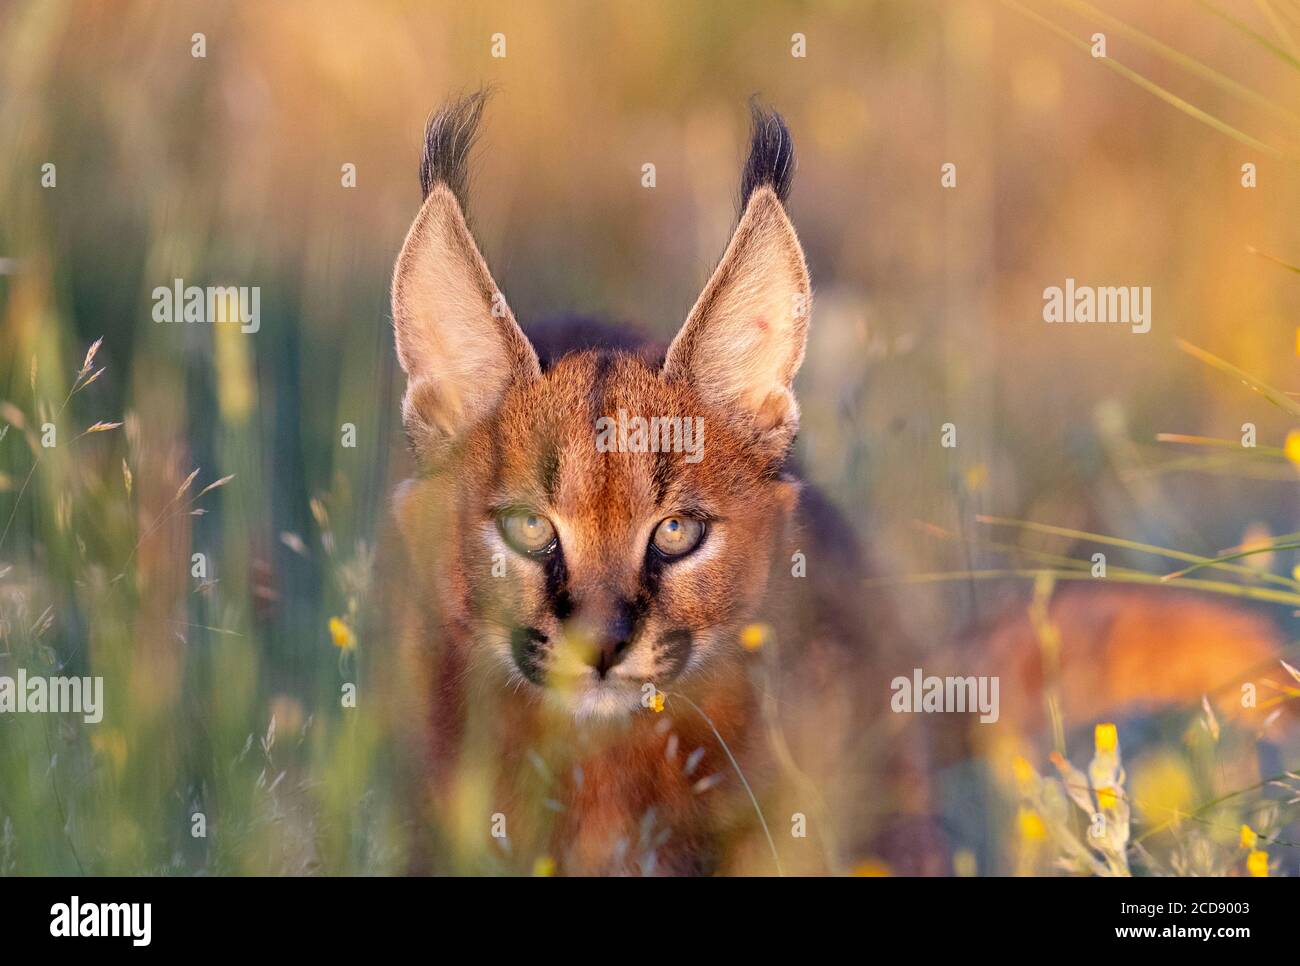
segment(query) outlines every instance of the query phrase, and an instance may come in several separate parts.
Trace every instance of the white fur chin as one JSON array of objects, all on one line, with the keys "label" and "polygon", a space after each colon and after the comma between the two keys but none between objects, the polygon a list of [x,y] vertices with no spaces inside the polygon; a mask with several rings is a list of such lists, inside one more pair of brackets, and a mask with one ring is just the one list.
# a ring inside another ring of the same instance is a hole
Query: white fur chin
[{"label": "white fur chin", "polygon": [[578,689],[547,689],[548,699],[572,715],[577,721],[608,721],[625,719],[641,709],[640,690],[622,683],[592,682],[585,683]]}]

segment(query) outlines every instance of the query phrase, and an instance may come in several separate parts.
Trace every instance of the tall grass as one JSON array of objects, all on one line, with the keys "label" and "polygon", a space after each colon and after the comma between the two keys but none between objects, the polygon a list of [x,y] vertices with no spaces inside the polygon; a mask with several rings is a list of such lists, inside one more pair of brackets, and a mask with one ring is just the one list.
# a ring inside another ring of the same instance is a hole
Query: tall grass
[{"label": "tall grass", "polygon": [[[1269,612],[1290,634],[1296,609],[1294,467],[1284,442],[1298,412],[1292,384],[1299,297],[1286,268],[1297,263],[1294,3],[1205,4],[1199,17],[1142,3],[586,4],[123,4],[22,0],[0,7],[0,670],[104,677],[104,722],[48,713],[0,716],[0,873],[366,874],[402,872],[414,847],[398,801],[394,741],[366,662],[387,660],[386,642],[366,638],[376,550],[392,483],[404,473],[386,296],[391,262],[417,204],[416,155],[423,118],[447,95],[488,81],[501,87],[478,157],[472,216],[495,273],[525,322],[573,308],[638,321],[660,337],[675,331],[727,236],[747,96],[758,90],[790,119],[802,160],[790,209],[811,258],[818,300],[800,392],[803,464],[875,548],[911,636],[936,659],[961,627],[1028,605],[1026,588],[1092,580],[1082,547],[1112,550],[1111,579],[1167,591],[1185,585]],[[1248,852],[1266,850],[1275,871],[1293,871],[1296,740],[1285,726],[1295,685],[1274,665],[1274,730],[1264,738],[1191,702],[1141,727],[1119,720],[1132,824],[1124,857],[1132,871],[1243,873]],[[1062,720],[1050,736],[1011,736],[1035,778],[990,749],[937,777],[961,869],[1048,874],[1084,831],[1069,763],[1093,756],[1093,721]],[[1050,331],[1036,322],[1042,286],[1085,273],[1156,287],[1160,318],[1150,338]],[[151,321],[151,289],[174,280],[262,286],[261,332]],[[1245,420],[1259,424],[1261,448],[1249,454],[1189,440],[1232,440]],[[1111,33],[1111,57],[1099,64],[1086,53],[1093,29]],[[960,424],[954,453],[933,444],[946,420]],[[1261,165],[1254,195],[1237,184],[1243,161]],[[1041,800],[1052,750],[1061,799]],[[939,164],[958,164],[958,189],[939,188]],[[511,55],[492,61],[489,37],[505,31]],[[1252,524],[1284,536],[1242,547]],[[792,32],[807,34],[809,57],[790,57]],[[339,183],[345,162],[357,164],[357,189]],[[191,57],[193,33],[206,34],[208,57]],[[641,187],[644,163],[657,163],[658,186]],[[42,186],[44,164],[57,166],[57,187]],[[1264,844],[1243,851],[1242,823]]]}]

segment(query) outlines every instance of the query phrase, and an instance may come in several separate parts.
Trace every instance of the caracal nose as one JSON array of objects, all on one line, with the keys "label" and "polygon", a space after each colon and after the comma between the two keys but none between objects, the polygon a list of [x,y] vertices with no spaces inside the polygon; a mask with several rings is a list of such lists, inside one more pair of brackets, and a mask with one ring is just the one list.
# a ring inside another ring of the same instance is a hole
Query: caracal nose
[{"label": "caracal nose", "polygon": [[600,678],[605,678],[609,671],[623,659],[631,643],[635,627],[630,605],[621,600],[610,615],[592,622],[584,621],[587,633],[581,635],[585,644],[579,648],[579,654],[584,663],[593,668]]}]

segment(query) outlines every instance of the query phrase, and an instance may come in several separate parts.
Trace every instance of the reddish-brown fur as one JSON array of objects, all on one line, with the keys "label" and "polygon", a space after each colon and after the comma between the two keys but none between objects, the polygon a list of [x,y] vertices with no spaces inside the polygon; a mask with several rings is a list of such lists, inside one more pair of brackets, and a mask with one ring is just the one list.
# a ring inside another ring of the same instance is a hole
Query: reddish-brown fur
[{"label": "reddish-brown fur", "polygon": [[[871,589],[853,536],[785,462],[799,421],[792,385],[804,351],[810,284],[801,248],[782,205],[794,157],[779,117],[757,114],[741,220],[721,262],[664,359],[651,352],[578,351],[542,362],[514,320],[473,241],[459,205],[467,137],[482,97],[431,122],[423,174],[427,196],[397,260],[393,296],[397,351],[408,380],[402,413],[419,472],[397,493],[386,581],[399,651],[387,665],[386,702],[404,736],[417,867],[439,871],[526,871],[540,866],[571,874],[829,871],[885,850],[900,871],[938,871],[945,857],[928,823],[927,750],[915,718],[886,714],[890,679],[914,667],[885,603]],[[1146,693],[1163,701],[1194,698],[1210,679],[1274,651],[1268,629],[1215,604],[1163,611],[1154,595],[1093,596],[1108,616],[1100,630],[1073,596],[1058,607],[1067,653],[1058,683],[1074,715],[1086,718]],[[619,414],[704,420],[702,454],[605,451],[596,444],[599,420]],[[1011,716],[1034,728],[1036,643],[1018,619],[983,635],[1008,682]],[[673,517],[703,525],[699,548],[671,561],[654,552],[655,527]],[[555,539],[537,555],[509,543],[503,526],[518,513],[552,527]]]},{"label": "reddish-brown fur", "polygon": [[[566,872],[660,871],[691,872],[731,869],[731,851],[742,852],[757,872],[774,870],[764,849],[727,847],[757,834],[755,810],[705,717],[712,722],[760,794],[769,793],[772,768],[753,677],[763,660],[776,664],[776,654],[748,654],[736,640],[740,629],[754,622],[791,635],[769,649],[807,647],[804,658],[815,659],[827,629],[802,614],[791,624],[789,596],[800,588],[786,566],[798,484],[775,474],[771,458],[753,452],[743,435],[684,386],[670,384],[654,366],[632,355],[569,355],[539,380],[507,390],[496,417],[471,431],[445,469],[408,484],[398,503],[408,556],[403,571],[416,587],[405,631],[422,714],[428,714],[434,808],[451,809],[476,727],[485,729],[492,813],[505,814],[513,851],[526,867],[538,855],[550,856]],[[599,607],[610,588],[634,591],[646,527],[682,499],[706,505],[716,517],[710,537],[717,545],[708,567],[664,578],[648,619],[649,625],[711,630],[707,660],[698,673],[660,683],[668,695],[663,713],[640,709],[626,721],[577,722],[562,709],[550,708],[539,688],[519,682],[504,657],[483,644],[491,629],[515,621],[558,633],[533,562],[525,561],[509,579],[493,578],[483,525],[505,493],[538,505],[571,527],[577,617],[587,605]],[[653,454],[598,453],[591,442],[594,418],[621,408],[634,412],[704,416],[708,457],[695,465],[672,453],[664,496],[655,501]],[[841,688],[839,711],[821,717],[823,745],[848,749],[852,702],[868,703],[868,656],[851,654],[864,632],[839,628],[823,671],[840,651],[848,676],[818,685]],[[558,487],[548,500],[538,481],[539,453],[558,450]],[[813,699],[834,711],[835,691],[785,695],[805,716]],[[793,868],[825,863],[819,834]],[[645,822],[652,821],[650,841],[666,830],[670,837],[652,850],[642,847]],[[529,761],[530,751],[546,760],[552,781],[546,783]],[[687,775],[682,766],[698,748],[703,755]],[[480,830],[483,847],[491,849],[486,812]],[[803,547],[818,564],[814,539]]]}]

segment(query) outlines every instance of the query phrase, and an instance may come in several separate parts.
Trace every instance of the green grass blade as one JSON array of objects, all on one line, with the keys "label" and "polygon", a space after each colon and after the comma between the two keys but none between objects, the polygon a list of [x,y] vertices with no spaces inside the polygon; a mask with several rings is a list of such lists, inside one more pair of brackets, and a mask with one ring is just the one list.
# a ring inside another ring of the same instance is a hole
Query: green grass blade
[{"label": "green grass blade", "polygon": [[[867,586],[920,584],[999,579],[1037,579],[1045,575],[1060,580],[1071,580],[1148,585],[1170,587],[1163,580],[1162,576],[1131,571],[1109,571],[1107,578],[1095,578],[1088,571],[1042,568],[1005,568],[997,569],[933,572],[889,577],[870,578],[863,582]],[[1190,579],[1179,583],[1179,588],[1200,590],[1236,598],[1283,605],[1295,608],[1300,607],[1300,593],[1200,579]]]},{"label": "green grass blade", "polygon": [[1237,96],[1260,109],[1292,124],[1300,124],[1300,116],[1265,96],[1192,57],[1166,44],[1121,20],[1108,14],[1085,0],[1057,0],[1057,2],[1100,22],[1115,32],[1130,39],[1176,66],[1230,94]]},{"label": "green grass blade", "polygon": [[1253,254],[1272,262],[1294,273],[1300,274],[1300,268],[1270,254],[1261,251],[1251,246],[1247,246],[1248,253]]},{"label": "green grass blade", "polygon": [[[1293,161],[1297,159],[1243,132],[1183,99],[1108,56],[1097,59],[1100,63],[1136,84],[1172,106],[1218,131],[1256,150],[1274,157]],[[1001,0],[1004,4],[1056,34],[1077,48],[1092,56],[1090,45],[1047,18],[1025,7],[1016,0]]]},{"label": "green grass blade", "polygon": [[1283,49],[1279,47],[1266,37],[1233,16],[1221,10],[1206,0],[1197,1],[1211,13],[1227,22],[1239,31],[1263,47],[1275,56],[1296,69],[1300,69],[1300,61]]},{"label": "green grass blade", "polygon": [[1271,574],[1262,574],[1249,567],[1229,563],[1215,564],[1210,557],[1120,538],[1030,521],[984,515],[976,516],[978,522],[994,525],[1011,526],[1048,535],[1060,536],[1118,547],[1136,552],[1165,557],[1191,564],[1204,564],[1245,576],[1290,588],[1297,586],[1293,580]]},{"label": "green grass blade", "polygon": [[1293,400],[1285,393],[1259,380],[1225,360],[1178,337],[1175,341],[1179,348],[1208,365],[1234,376],[1275,405],[1294,416],[1300,417],[1300,404]]},{"label": "green grass blade", "polygon": [[1203,563],[1195,564],[1181,570],[1166,574],[1162,579],[1166,581],[1180,578],[1188,574],[1207,567],[1212,567],[1220,563],[1236,560],[1260,554],[1269,553],[1279,550],[1285,550],[1300,549],[1300,543],[1287,543],[1275,545],[1262,546],[1217,557]]}]

